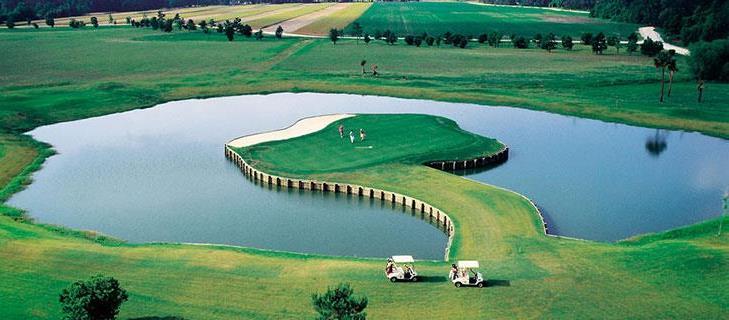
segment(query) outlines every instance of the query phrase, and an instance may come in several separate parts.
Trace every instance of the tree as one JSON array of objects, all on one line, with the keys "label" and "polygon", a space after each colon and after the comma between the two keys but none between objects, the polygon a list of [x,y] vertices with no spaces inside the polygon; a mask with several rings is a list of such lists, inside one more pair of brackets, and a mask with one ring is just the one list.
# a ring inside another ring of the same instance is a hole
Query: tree
[{"label": "tree", "polygon": [[375,30],[374,35],[374,39],[377,40],[381,40],[379,39],[383,38],[383,33],[378,29],[379,30]]},{"label": "tree", "polygon": [[566,49],[567,50],[572,50],[574,45],[573,40],[571,36],[563,36],[561,40],[562,40],[562,47]]},{"label": "tree", "polygon": [[607,44],[608,46],[612,46],[616,48],[617,54],[619,54],[619,51],[622,46],[620,36],[618,35],[612,35],[608,37],[607,38]]},{"label": "tree", "polygon": [[129,16],[128,15],[125,19],[127,24],[131,24],[132,18]]},{"label": "tree", "polygon": [[187,23],[186,24],[186,28],[191,31],[196,30],[197,27],[192,19],[188,19]]},{"label": "tree", "polygon": [[15,26],[14,19],[13,21],[12,17],[9,17],[6,21],[5,23],[7,28],[9,29],[13,29]]},{"label": "tree", "polygon": [[235,29],[232,23],[226,21],[226,23],[224,23],[224,32],[229,42],[234,40]]},{"label": "tree", "polygon": [[421,36],[418,36],[414,38],[414,43],[416,47],[420,47],[422,45],[423,39]]},{"label": "tree", "polygon": [[362,73],[363,75],[366,74],[365,68],[367,61],[365,60],[361,60],[360,64]]},{"label": "tree", "polygon": [[354,36],[356,39],[356,43],[358,43],[359,39],[362,35],[363,31],[362,27],[359,22],[355,22],[352,24],[351,35]]},{"label": "tree", "polygon": [[490,46],[495,47],[499,47],[501,40],[503,37],[502,33],[494,32],[490,34],[487,40]]},{"label": "tree", "polygon": [[[207,23],[207,21],[203,19],[199,23],[200,28],[204,33],[208,33],[209,31]],[[231,41],[233,40],[228,40]]]},{"label": "tree", "polygon": [[118,313],[122,303],[128,300],[128,296],[117,280],[111,277],[106,277],[102,275],[96,275],[85,281],[77,281],[65,288],[60,295],[59,300],[62,305],[62,311],[65,315],[65,319],[72,320],[103,320],[114,319]]},{"label": "tree", "polygon": [[432,36],[427,36],[425,39],[426,44],[429,46],[433,46],[434,43],[436,39]]},{"label": "tree", "polygon": [[340,31],[335,28],[331,28],[329,32],[329,38],[334,45],[336,45],[336,43],[339,39]]},{"label": "tree", "polygon": [[398,38],[396,34],[390,31],[387,37],[387,43],[391,45],[394,45],[398,40]]},{"label": "tree", "polygon": [[698,80],[715,80],[725,82],[729,82],[729,39],[727,40],[716,40],[709,42],[698,42],[690,47],[691,54],[688,58],[689,67],[693,76]]},{"label": "tree", "polygon": [[661,79],[660,102],[664,102],[664,95],[665,73],[666,69],[672,64],[676,65],[675,64],[674,51],[660,51],[654,59],[654,67],[661,69],[662,75]]},{"label": "tree", "polygon": [[556,37],[553,33],[549,33],[545,38],[541,40],[541,45],[539,46],[543,49],[548,51],[549,53],[556,48]]},{"label": "tree", "polygon": [[110,14],[108,14],[108,23],[111,24],[116,24],[116,23],[112,15]]},{"label": "tree", "polygon": [[591,39],[592,49],[593,53],[600,55],[604,53],[602,52],[607,49],[607,43],[605,35],[601,32]]},{"label": "tree", "polygon": [[98,22],[98,18],[94,16],[93,15],[90,19],[90,21],[94,28],[98,28],[99,24]]},{"label": "tree", "polygon": [[543,37],[541,33],[538,33],[533,36],[533,40],[534,42],[536,47],[541,47],[541,42],[542,44]]},{"label": "tree", "polygon": [[250,38],[253,34],[252,28],[250,25],[246,24],[239,28],[241,34],[248,38]]},{"label": "tree", "polygon": [[358,298],[353,295],[353,290],[349,284],[340,284],[334,288],[328,288],[324,294],[312,294],[312,302],[314,309],[319,315],[319,319],[326,320],[333,319],[362,320],[366,319],[366,314],[364,311],[368,304],[368,300],[366,297]]},{"label": "tree", "polygon": [[632,33],[626,38],[628,39],[627,50],[632,56],[632,53],[637,51],[638,47],[637,40],[638,42],[638,36],[636,33]]},{"label": "tree", "polygon": [[581,43],[584,45],[592,45],[593,36],[591,32],[590,34],[589,32],[587,33],[583,33],[581,36]]},{"label": "tree", "polygon": [[480,35],[479,35],[478,39],[478,43],[482,44],[488,41],[488,34],[484,33]]},{"label": "tree", "polygon": [[669,97],[671,96],[672,88],[672,84],[675,73],[678,72],[677,64],[675,59],[673,57],[675,55],[675,50],[669,50],[669,53],[672,57],[672,58],[670,62],[667,67],[669,71],[669,88],[667,94],[668,98]]},{"label": "tree", "polygon": [[646,55],[651,57],[655,57],[658,54],[663,50],[663,43],[659,41],[654,41],[650,38],[646,38],[641,46],[640,45],[641,50],[641,54]]},{"label": "tree", "polygon": [[523,36],[520,36],[512,40],[514,48],[523,49],[525,49],[529,47],[528,42]]},{"label": "tree", "polygon": [[263,29],[259,29],[255,34],[254,36],[256,40],[262,40],[264,37],[262,30]]},{"label": "tree", "polygon": [[369,34],[365,33],[363,38],[363,42],[364,41],[367,46],[371,41],[372,40]]},{"label": "tree", "polygon": [[280,24],[275,31],[275,36],[276,38],[281,39],[283,34],[284,30]]},{"label": "tree", "polygon": [[408,45],[413,45],[414,43],[414,36],[410,35],[406,35],[404,38],[405,43]]},{"label": "tree", "polygon": [[53,28],[55,26],[55,22],[54,18],[52,14],[47,14],[45,18],[45,24]]}]

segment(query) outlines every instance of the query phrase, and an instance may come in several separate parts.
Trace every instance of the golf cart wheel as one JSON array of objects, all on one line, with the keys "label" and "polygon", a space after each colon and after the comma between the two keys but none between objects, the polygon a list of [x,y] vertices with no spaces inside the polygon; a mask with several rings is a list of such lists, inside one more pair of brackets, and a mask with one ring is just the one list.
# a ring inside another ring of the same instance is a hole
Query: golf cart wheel
[{"label": "golf cart wheel", "polygon": [[396,277],[392,277],[391,276],[390,281],[394,283],[395,282],[397,281]]},{"label": "golf cart wheel", "polygon": [[413,277],[411,281],[413,282],[417,282],[418,281],[418,277],[416,276],[414,277]]},{"label": "golf cart wheel", "polygon": [[460,282],[456,282],[455,285],[457,288],[460,288],[462,284]]},{"label": "golf cart wheel", "polygon": [[485,284],[483,283],[485,282],[480,282],[476,285],[478,286],[476,287],[483,288]]}]

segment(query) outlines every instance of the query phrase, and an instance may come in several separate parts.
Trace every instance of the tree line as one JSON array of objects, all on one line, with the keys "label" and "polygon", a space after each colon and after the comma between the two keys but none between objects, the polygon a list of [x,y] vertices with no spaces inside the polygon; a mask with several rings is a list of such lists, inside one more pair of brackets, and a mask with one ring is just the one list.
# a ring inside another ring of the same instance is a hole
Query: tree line
[{"label": "tree line", "polygon": [[588,10],[592,8],[596,2],[596,0],[481,0],[482,3],[496,4],[503,5],[521,5],[525,6],[546,7],[552,7],[572,9]]}]

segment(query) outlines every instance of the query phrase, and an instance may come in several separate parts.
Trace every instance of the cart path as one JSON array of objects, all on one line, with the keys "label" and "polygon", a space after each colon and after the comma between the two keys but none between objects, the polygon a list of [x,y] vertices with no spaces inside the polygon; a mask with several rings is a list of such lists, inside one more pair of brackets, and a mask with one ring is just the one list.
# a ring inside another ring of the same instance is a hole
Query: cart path
[{"label": "cart path", "polygon": [[639,28],[639,32],[642,38],[645,39],[650,38],[654,41],[659,41],[663,42],[664,49],[669,50],[674,50],[678,54],[686,56],[690,55],[690,51],[686,48],[673,45],[668,43],[664,41],[659,33],[655,29],[655,27],[649,26]]},{"label": "cart path", "polygon": [[256,134],[240,137],[230,141],[227,145],[237,148],[246,147],[265,142],[285,140],[305,135],[319,131],[325,128],[330,124],[336,121],[354,116],[354,114],[331,114],[327,115],[305,118],[298,121],[289,127],[284,129],[272,131]]},{"label": "cart path", "polygon": [[336,4],[311,13],[300,16],[275,24],[263,28],[264,32],[274,33],[279,25],[285,30],[289,30],[294,31],[298,30],[314,22],[321,18],[331,15],[348,7],[350,3],[338,3]]}]

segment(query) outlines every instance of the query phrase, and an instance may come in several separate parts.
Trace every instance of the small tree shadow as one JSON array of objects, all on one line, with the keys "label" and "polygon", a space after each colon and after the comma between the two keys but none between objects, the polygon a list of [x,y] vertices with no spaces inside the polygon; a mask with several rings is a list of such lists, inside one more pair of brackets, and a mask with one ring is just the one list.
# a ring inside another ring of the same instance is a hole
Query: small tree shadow
[{"label": "small tree shadow", "polygon": [[499,286],[506,287],[510,287],[510,281],[508,280],[492,279],[488,279],[486,282],[486,286],[489,287],[495,287]]},{"label": "small tree shadow", "polygon": [[127,320],[185,320],[184,318],[175,316],[147,316],[149,317],[130,318]]},{"label": "small tree shadow", "polygon": [[448,282],[448,278],[445,276],[418,276],[418,282],[435,283],[444,282]]}]

